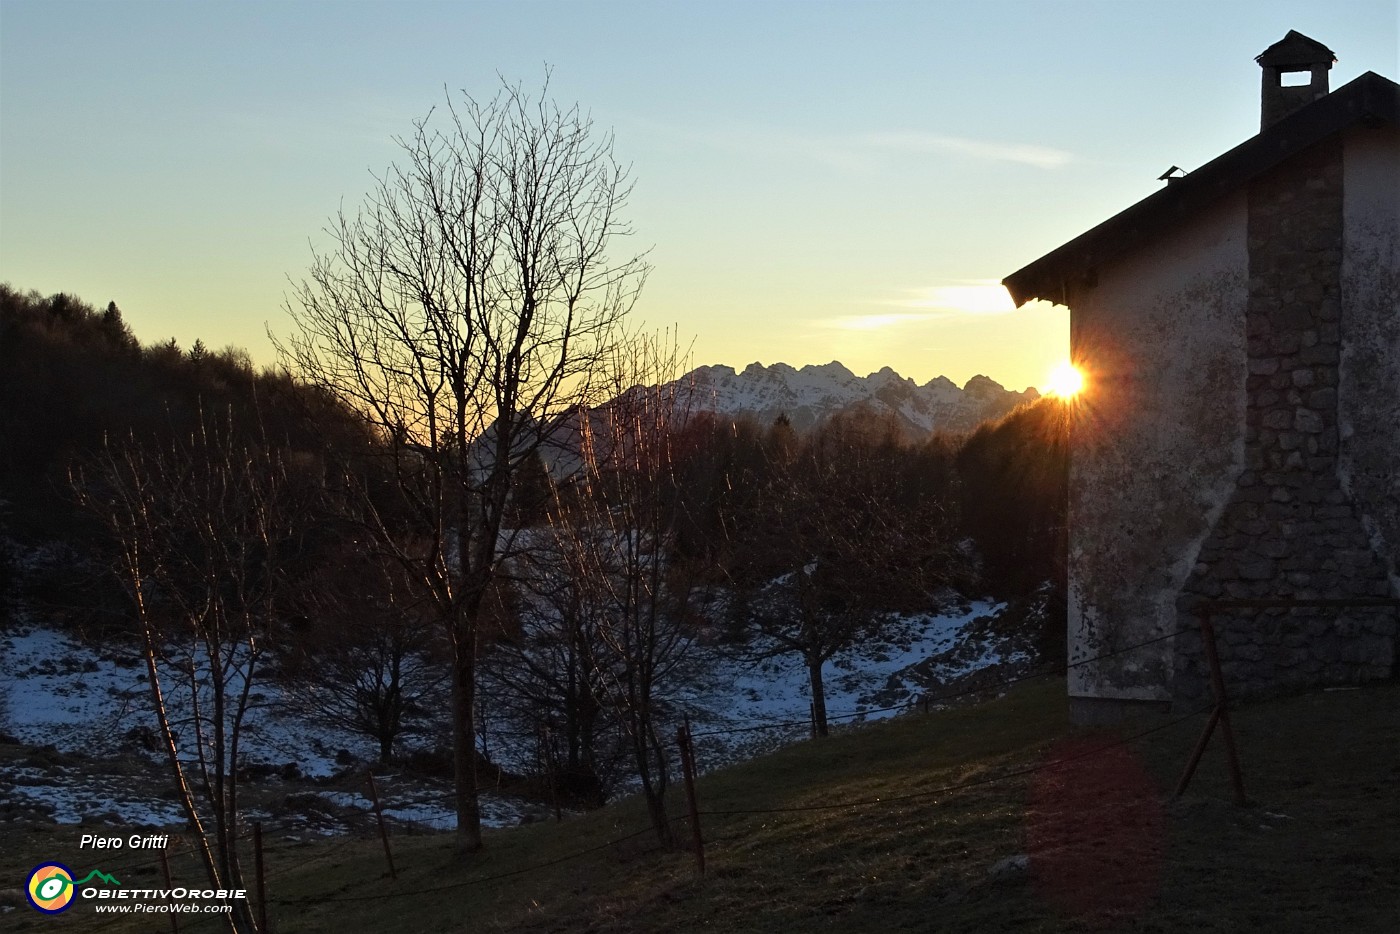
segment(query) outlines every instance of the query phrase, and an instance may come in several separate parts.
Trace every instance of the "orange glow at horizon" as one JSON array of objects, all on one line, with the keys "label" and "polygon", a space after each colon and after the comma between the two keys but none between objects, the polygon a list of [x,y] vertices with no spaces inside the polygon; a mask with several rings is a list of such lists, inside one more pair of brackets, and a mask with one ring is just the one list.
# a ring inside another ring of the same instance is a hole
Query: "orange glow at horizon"
[{"label": "orange glow at horizon", "polygon": [[1072,399],[1084,389],[1085,379],[1083,372],[1073,364],[1068,361],[1064,361],[1055,367],[1048,380],[1047,393],[1066,400]]}]

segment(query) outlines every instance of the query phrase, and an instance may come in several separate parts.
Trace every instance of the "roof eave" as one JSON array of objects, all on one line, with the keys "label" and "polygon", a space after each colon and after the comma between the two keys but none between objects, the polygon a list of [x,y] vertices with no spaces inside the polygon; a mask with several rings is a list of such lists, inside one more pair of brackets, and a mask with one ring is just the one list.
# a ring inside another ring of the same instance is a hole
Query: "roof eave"
[{"label": "roof eave", "polygon": [[1072,290],[1093,277],[1102,264],[1133,249],[1164,228],[1184,220],[1241,187],[1293,155],[1338,132],[1358,124],[1400,124],[1400,85],[1369,71],[1338,90],[1302,108],[1184,177],[1169,182],[1167,186],[1006,277],[1003,283],[1018,306],[1037,298],[1067,305]]}]

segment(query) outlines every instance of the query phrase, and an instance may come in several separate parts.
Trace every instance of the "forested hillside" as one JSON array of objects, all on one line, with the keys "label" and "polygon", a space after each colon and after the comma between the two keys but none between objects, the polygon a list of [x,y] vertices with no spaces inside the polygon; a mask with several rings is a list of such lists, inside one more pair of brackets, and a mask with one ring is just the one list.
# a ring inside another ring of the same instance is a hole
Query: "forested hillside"
[{"label": "forested hillside", "polygon": [[0,286],[0,497],[6,501],[6,519],[11,533],[26,540],[63,538],[73,533],[76,514],[69,469],[107,442],[131,439],[158,444],[191,431],[204,415],[232,413],[242,424],[260,423],[259,430],[284,441],[303,437],[309,415],[329,429],[331,438],[351,425],[346,419],[326,424],[327,406],[314,394],[268,368],[257,371],[245,350],[231,346],[211,351],[200,340],[183,349],[172,339],[142,344],[114,301],[101,310],[64,292],[47,297]]},{"label": "forested hillside", "polygon": [[246,352],[232,346],[210,351],[200,340],[184,350],[173,339],[141,344],[114,301],[101,310],[62,292],[46,298],[0,284],[0,535],[8,559],[0,578],[10,602],[20,596],[66,614],[84,616],[100,609],[107,623],[121,602],[101,559],[103,534],[91,512],[80,508],[75,483],[100,452],[131,444],[152,451],[216,426],[245,438],[261,437],[267,445],[318,450],[327,443],[348,448],[356,441],[356,423],[318,395],[270,369],[255,370]]}]

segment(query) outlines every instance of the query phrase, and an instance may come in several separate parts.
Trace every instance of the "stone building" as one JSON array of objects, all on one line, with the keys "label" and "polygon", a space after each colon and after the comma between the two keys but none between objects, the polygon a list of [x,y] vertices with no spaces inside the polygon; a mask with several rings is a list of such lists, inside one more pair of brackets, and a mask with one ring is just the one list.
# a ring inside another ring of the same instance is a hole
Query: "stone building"
[{"label": "stone building", "polygon": [[[1260,133],[1008,277],[1004,282],[1018,305],[1039,297],[1071,308],[1071,355],[1088,380],[1073,419],[1070,516],[1069,661],[1112,655],[1071,669],[1069,694],[1079,719],[1120,715],[1125,707],[1200,697],[1206,690],[1195,610],[1203,600],[1393,598],[1400,594],[1400,117],[1400,85],[1370,72],[1329,93],[1330,49],[1294,31],[1256,58],[1263,71]],[[1231,691],[1264,692],[1323,682],[1350,682],[1396,675],[1397,610],[1389,607],[1239,610],[1213,615]]]}]

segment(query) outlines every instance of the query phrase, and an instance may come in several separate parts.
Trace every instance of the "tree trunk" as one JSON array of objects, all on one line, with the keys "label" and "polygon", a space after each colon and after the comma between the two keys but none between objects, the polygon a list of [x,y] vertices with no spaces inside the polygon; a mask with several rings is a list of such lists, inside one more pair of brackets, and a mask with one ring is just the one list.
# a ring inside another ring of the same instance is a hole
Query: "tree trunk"
[{"label": "tree trunk", "polygon": [[662,847],[669,850],[674,845],[667,815],[665,810],[664,797],[649,784],[644,787],[644,796],[646,801],[649,817],[656,832],[658,841]]},{"label": "tree trunk", "polygon": [[826,705],[822,672],[823,663],[822,659],[815,657],[808,657],[807,662],[811,691],[813,720],[817,737],[828,737],[828,729]]},{"label": "tree trunk", "polygon": [[481,850],[482,843],[476,765],[475,720],[475,664],[476,638],[471,626],[464,625],[459,621],[453,632],[452,702],[453,720],[453,752],[456,818],[456,852],[463,855]]},{"label": "tree trunk", "polygon": [[634,723],[633,745],[644,797],[650,819],[660,844],[668,850],[674,844],[669,821],[665,808],[665,793],[667,785],[666,769],[663,750],[655,749],[656,771],[652,772],[653,759],[648,726]]}]

